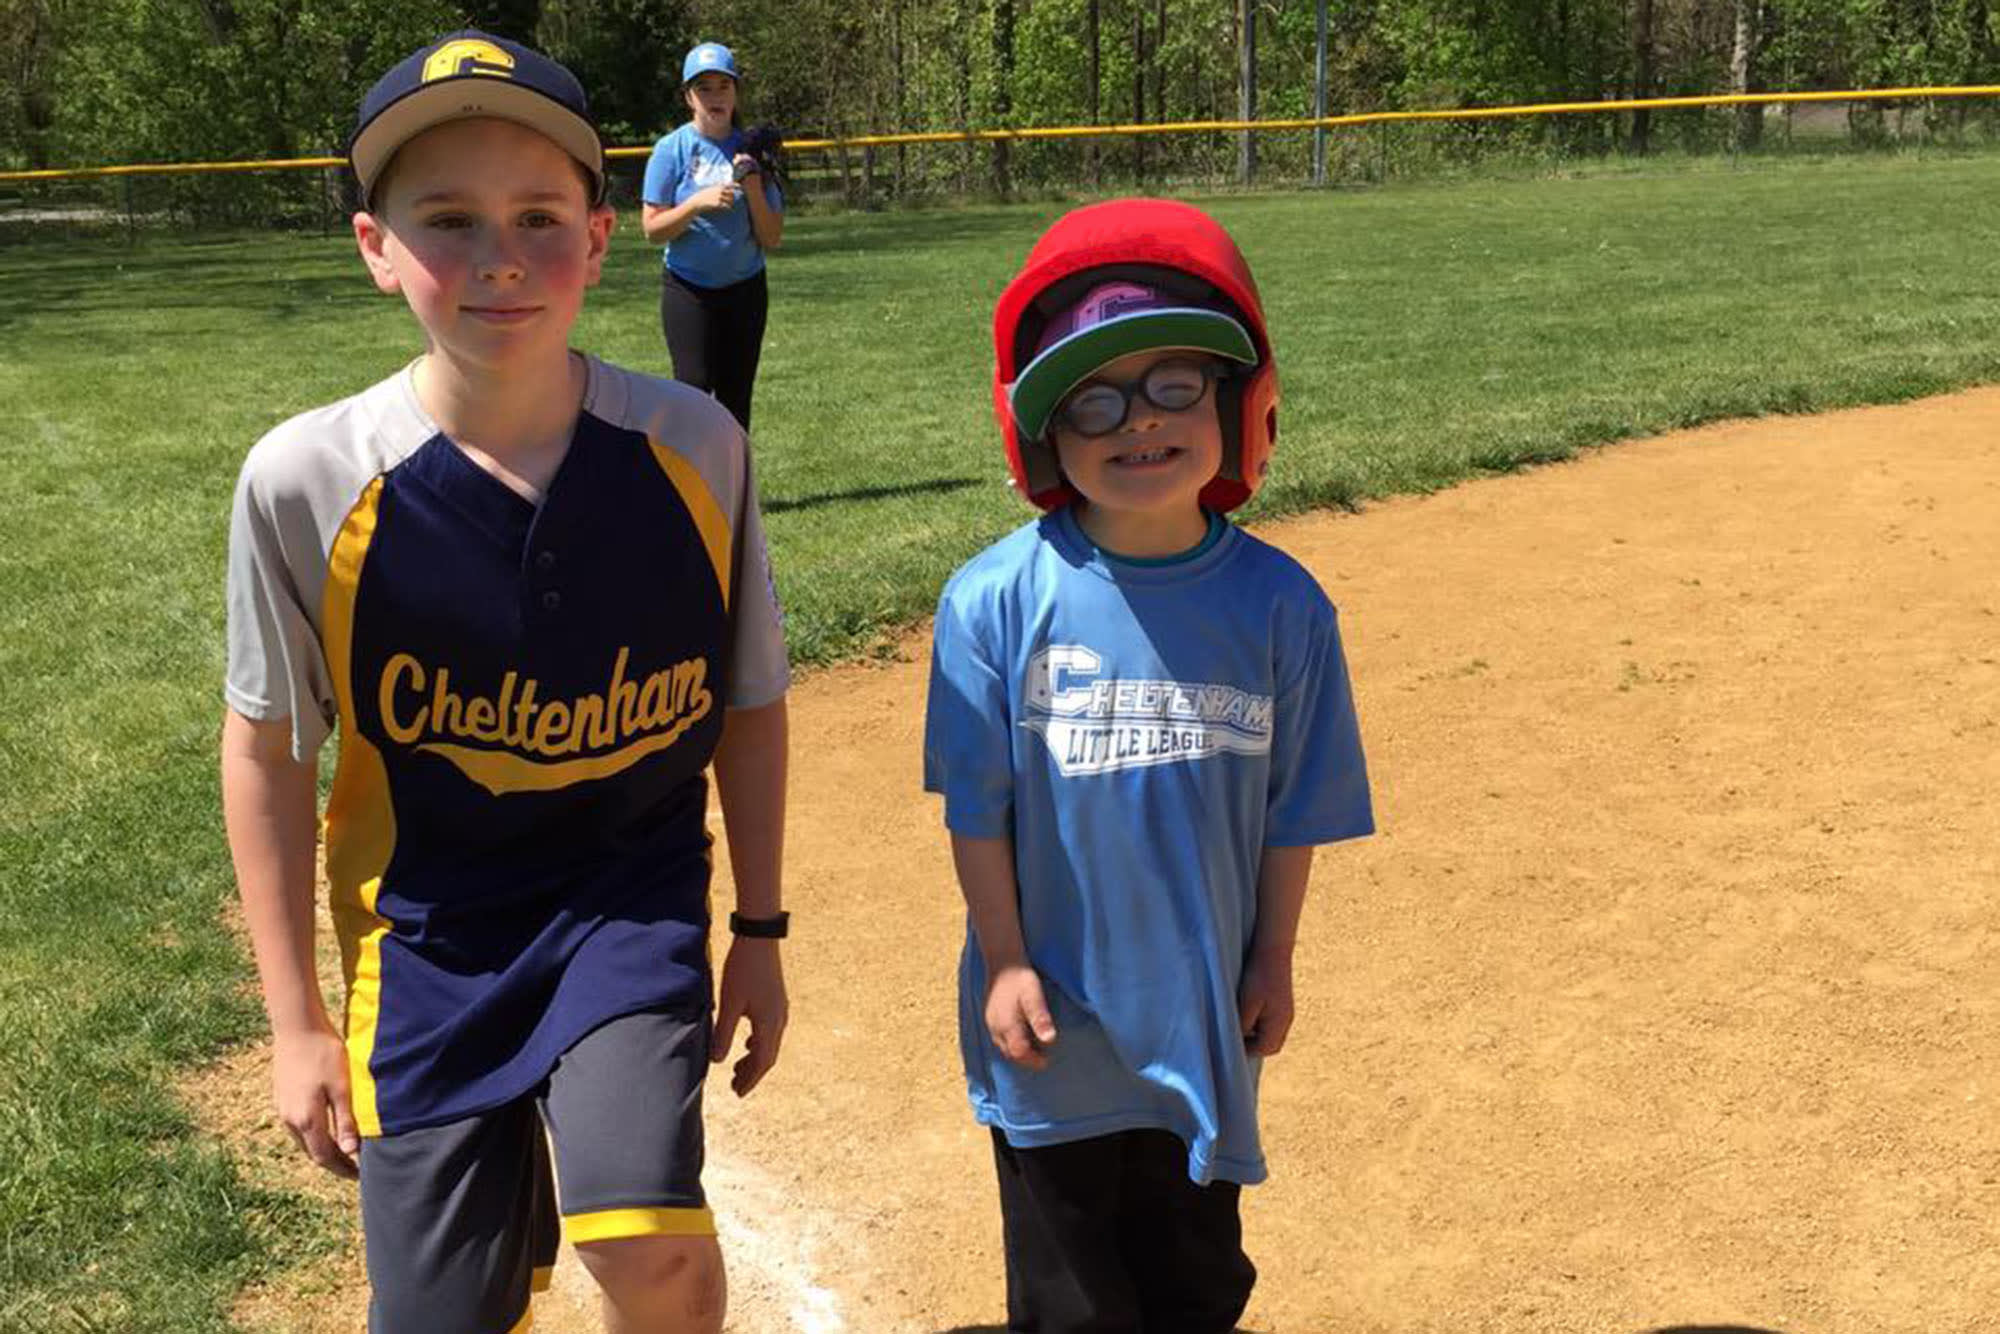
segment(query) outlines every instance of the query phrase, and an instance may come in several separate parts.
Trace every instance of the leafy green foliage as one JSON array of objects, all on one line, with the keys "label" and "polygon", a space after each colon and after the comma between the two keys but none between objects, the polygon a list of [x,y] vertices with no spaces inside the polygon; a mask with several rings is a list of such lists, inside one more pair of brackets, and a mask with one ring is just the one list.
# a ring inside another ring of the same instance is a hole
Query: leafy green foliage
[{"label": "leafy green foliage", "polygon": [[[471,21],[536,41],[578,69],[614,142],[644,143],[685,117],[678,93],[678,57],[697,39],[723,40],[739,50],[748,72],[746,117],[776,123],[793,137],[910,130],[1089,123],[1093,104],[1104,123],[1234,118],[1237,98],[1235,5],[1219,0],[885,0],[869,7],[810,0],[426,0],[384,7],[366,0],[0,0],[0,166],[278,157],[339,152],[358,96],[382,69],[429,37]],[[1333,111],[1464,106],[1729,91],[1739,12],[1747,16],[1747,85],[1753,89],[1987,83],[2000,77],[1992,0],[1329,0],[1329,106]],[[1313,0],[1264,0],[1257,5],[1259,110],[1264,117],[1307,115],[1313,102],[1317,5]],[[1185,178],[1228,156],[1227,145],[1181,141],[1008,148],[1016,182],[1076,181],[1083,166],[1113,156],[1132,170],[1173,157]],[[1607,118],[1461,129],[1470,148],[1525,135],[1549,138],[1574,151],[1607,151],[1625,130]],[[986,176],[974,159],[999,150],[897,160],[907,185],[970,188]],[[1861,111],[1854,132],[1867,138],[1876,113]],[[1096,14],[1094,95],[1090,19]]]}]

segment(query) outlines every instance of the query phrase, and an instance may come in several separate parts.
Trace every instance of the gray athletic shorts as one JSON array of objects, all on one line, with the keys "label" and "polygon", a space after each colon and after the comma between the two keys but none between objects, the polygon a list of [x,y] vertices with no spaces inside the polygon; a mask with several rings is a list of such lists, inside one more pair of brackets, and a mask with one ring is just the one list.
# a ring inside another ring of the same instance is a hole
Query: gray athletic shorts
[{"label": "gray athletic shorts", "polygon": [[708,1063],[710,1017],[641,1012],[607,1022],[566,1052],[539,1090],[504,1106],[455,1123],[364,1140],[360,1157],[362,1215],[371,1295],[368,1334],[508,1334],[528,1328],[531,1293],[546,1288],[561,1231],[574,1243],[653,1235],[714,1236],[714,1225],[700,1182],[703,1154],[701,1096]]}]

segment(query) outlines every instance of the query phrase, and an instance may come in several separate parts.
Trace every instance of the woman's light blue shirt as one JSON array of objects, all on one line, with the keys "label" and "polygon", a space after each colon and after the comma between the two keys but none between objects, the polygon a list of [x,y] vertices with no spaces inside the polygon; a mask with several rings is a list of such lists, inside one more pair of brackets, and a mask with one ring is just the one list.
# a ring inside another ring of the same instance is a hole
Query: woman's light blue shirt
[{"label": "woman's light blue shirt", "polygon": [[[681,280],[705,288],[726,287],[753,277],[765,267],[765,254],[754,238],[747,196],[741,196],[728,211],[697,216],[665,249],[664,264]],[[657,207],[675,207],[705,188],[734,180],[733,158],[742,147],[743,133],[735,128],[720,144],[701,135],[691,121],[659,139],[649,160],[643,186],[643,201]],[[771,209],[783,212],[783,195],[767,173],[758,174]]]}]

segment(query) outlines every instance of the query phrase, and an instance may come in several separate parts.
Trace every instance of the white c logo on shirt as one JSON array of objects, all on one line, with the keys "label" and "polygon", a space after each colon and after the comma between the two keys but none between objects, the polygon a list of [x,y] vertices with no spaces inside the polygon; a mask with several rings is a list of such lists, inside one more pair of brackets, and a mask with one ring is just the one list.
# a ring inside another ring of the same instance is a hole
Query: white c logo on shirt
[{"label": "white c logo on shirt", "polygon": [[1029,662],[1025,685],[1026,701],[1030,707],[1057,715],[1078,715],[1089,711],[1094,693],[1090,682],[1102,670],[1102,659],[1096,652],[1082,645],[1053,645],[1036,654]]}]

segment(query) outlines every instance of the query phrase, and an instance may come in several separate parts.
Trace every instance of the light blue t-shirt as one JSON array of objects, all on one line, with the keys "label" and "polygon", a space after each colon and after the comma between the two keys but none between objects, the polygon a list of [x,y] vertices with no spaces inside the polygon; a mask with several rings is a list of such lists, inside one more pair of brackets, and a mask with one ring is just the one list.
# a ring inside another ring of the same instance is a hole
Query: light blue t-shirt
[{"label": "light blue t-shirt", "polygon": [[969,928],[960,968],[960,1039],[974,1114],[1020,1147],[1036,1147],[1140,1128],[1169,1129],[1188,1143],[1190,1179],[1257,1183],[1267,1175],[1255,1117],[1259,1061],[1246,1054],[1236,997],[1256,917],[1258,871],[1264,847],[1314,845],[1372,833],[1372,809],[1335,610],[1311,576],[1288,556],[1231,525],[1184,560],[1165,564],[1122,561],[1095,548],[1066,507],[1006,537],[962,567],[944,590],[936,620],[925,746],[925,788],[944,795],[947,826],[965,837],[1012,837],[1026,950],[1043,983],[1059,1034],[1040,1073],[1007,1062],[984,1030],[985,966]]},{"label": "light blue t-shirt", "polygon": [[[703,288],[720,288],[749,279],[765,268],[765,254],[754,238],[747,196],[741,196],[727,212],[697,216],[665,249],[664,264],[683,280]],[[705,188],[734,180],[733,158],[741,149],[744,135],[736,129],[720,144],[701,135],[690,121],[658,140],[649,160],[643,184],[643,201],[659,207],[674,207]],[[767,171],[758,174],[769,207],[782,213],[783,195]]]}]

